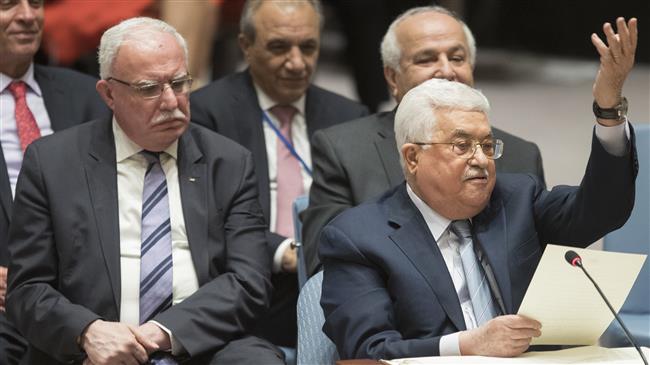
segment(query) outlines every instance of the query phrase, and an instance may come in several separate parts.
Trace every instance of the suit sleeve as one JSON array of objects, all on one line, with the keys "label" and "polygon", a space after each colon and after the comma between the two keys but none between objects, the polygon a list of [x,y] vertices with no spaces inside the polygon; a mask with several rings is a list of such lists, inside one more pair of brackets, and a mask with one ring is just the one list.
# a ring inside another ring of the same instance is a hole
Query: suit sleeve
[{"label": "suit sleeve", "polygon": [[585,246],[599,239],[608,233],[621,227],[628,219],[634,206],[635,188],[635,181],[638,170],[638,163],[633,130],[630,125],[631,138],[628,152],[622,156],[611,155],[605,149],[594,133],[592,140],[592,149],[584,176],[578,189],[566,186],[556,186],[550,191],[541,191],[535,200],[535,215],[542,237],[541,242],[555,242],[577,246]]},{"label": "suit sleeve", "polygon": [[322,131],[316,131],[312,138],[312,149],[313,179],[309,196],[309,206],[301,215],[303,223],[303,245],[305,252],[305,258],[308,272],[310,276],[318,271],[320,264],[318,257],[318,246],[322,228],[342,211],[354,205],[352,193],[347,176],[331,143],[327,134]]},{"label": "suit sleeve", "polygon": [[[253,163],[250,154],[246,153],[241,163],[242,169],[239,174],[238,187],[229,207],[224,208],[224,231],[226,262],[226,270],[203,285],[193,294],[182,302],[158,315],[153,319],[168,328],[191,356],[217,350],[236,338],[240,337],[249,331],[254,322],[268,306],[271,291],[270,276],[270,264],[265,238],[266,225],[258,202],[256,182],[253,170]],[[234,180],[234,176],[228,176]]]},{"label": "suit sleeve", "polygon": [[12,258],[9,269],[9,287],[7,299],[7,316],[31,344],[61,361],[79,360],[84,356],[76,341],[87,325],[101,317],[83,306],[72,303],[60,292],[55,289],[64,278],[60,278],[57,245],[52,226],[52,217],[48,201],[47,191],[40,172],[39,159],[36,148],[31,144],[25,155],[17,186],[13,220],[10,230],[10,243],[9,247]]},{"label": "suit sleeve", "polygon": [[336,345],[341,359],[360,358],[387,359],[439,355],[439,336],[427,338],[404,339],[396,325],[396,315],[393,309],[393,301],[386,287],[386,273],[372,262],[359,250],[350,237],[335,226],[330,225],[322,231],[320,252],[324,267],[324,275],[321,302],[324,311],[325,319],[323,330]]}]

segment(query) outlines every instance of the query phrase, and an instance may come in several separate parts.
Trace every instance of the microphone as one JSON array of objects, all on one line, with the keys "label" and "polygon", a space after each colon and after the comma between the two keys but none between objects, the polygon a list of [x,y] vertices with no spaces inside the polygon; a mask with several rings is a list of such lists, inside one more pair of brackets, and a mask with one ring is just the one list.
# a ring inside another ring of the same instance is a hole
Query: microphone
[{"label": "microphone", "polygon": [[568,250],[565,254],[565,260],[571,265],[575,267],[579,267],[589,279],[593,284],[602,298],[605,302],[610,310],[614,315],[616,319],[622,328],[628,340],[636,349],[640,355],[645,365],[648,365],[648,362],[639,346],[637,344],[633,339],[627,328],[614,309],[602,291],[593,279],[586,270],[583,265],[581,257],[573,250]]}]

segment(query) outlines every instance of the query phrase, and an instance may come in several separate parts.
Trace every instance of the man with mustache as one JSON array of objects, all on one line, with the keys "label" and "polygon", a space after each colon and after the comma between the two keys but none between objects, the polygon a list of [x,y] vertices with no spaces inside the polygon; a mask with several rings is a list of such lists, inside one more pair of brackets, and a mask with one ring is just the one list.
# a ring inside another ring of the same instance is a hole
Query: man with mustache
[{"label": "man with mustache", "polygon": [[[318,242],[321,229],[340,212],[375,197],[403,181],[393,130],[395,110],[379,113],[318,131],[312,139],[313,151],[314,179],[310,193],[309,207],[303,214],[303,244],[308,271],[313,274],[319,268],[318,253]],[[381,52],[385,79],[397,104],[410,89],[431,78],[439,78],[456,81],[473,86],[473,71],[476,61],[476,45],[471,31],[464,22],[448,10],[439,6],[427,6],[409,9],[394,20],[387,30],[381,45]],[[535,144],[496,128],[492,128],[494,135],[506,142],[508,153],[496,163],[496,171],[535,173],[544,183],[544,175],[540,150]]]},{"label": "man with mustache", "polygon": [[94,88],[96,80],[90,77],[71,70],[34,64],[33,59],[40,46],[44,20],[43,0],[11,0],[0,3],[0,189],[0,364],[17,364],[25,349],[24,340],[6,320],[5,313],[5,299],[7,268],[9,261],[7,242],[13,202],[13,195],[22,162],[24,149],[32,140],[97,117],[109,115],[109,111],[101,100]]},{"label": "man with mustache", "polygon": [[311,183],[311,155],[309,139],[316,130],[366,115],[368,109],[352,101],[311,84],[311,80],[318,58],[323,17],[320,0],[273,1],[263,0],[248,0],[245,5],[240,23],[239,43],[249,65],[247,70],[221,79],[191,94],[193,120],[240,143],[253,153],[262,209],[270,227],[267,238],[273,261],[273,280],[274,291],[270,310],[257,328],[257,333],[278,345],[295,346],[297,331],[296,321],[297,283],[296,267],[297,261],[293,240],[292,203],[297,196],[308,193]]},{"label": "man with mustache", "polygon": [[160,20],[134,17],[107,30],[102,37],[99,54],[101,80],[95,86],[113,113],[113,118],[88,122],[32,143],[27,149],[17,188],[9,245],[10,257],[7,315],[29,342],[25,364],[140,364],[149,361],[155,364],[195,364],[238,363],[283,364],[282,353],[269,342],[250,335],[252,326],[270,303],[270,268],[265,239],[266,226],[259,206],[252,157],[243,147],[205,128],[190,123],[189,94],[192,80],[188,72],[186,42],[175,29]]},{"label": "man with mustache", "polygon": [[406,182],[398,185],[376,199],[345,211],[323,229],[319,251],[324,270],[321,304],[325,315],[324,331],[336,345],[341,358],[393,359],[406,357],[476,355],[509,357],[518,355],[528,349],[531,340],[545,330],[536,319],[516,315],[547,241],[582,248],[624,224],[634,205],[635,180],[638,169],[633,129],[626,119],[627,102],[622,96],[623,84],[633,66],[637,40],[637,19],[617,18],[617,34],[608,22],[603,26],[607,45],[594,33],[592,42],[600,55],[600,66],[593,88],[596,121],[593,134],[591,155],[580,187],[558,186],[549,191],[535,174],[496,173],[495,162],[508,151],[507,145],[493,134],[488,119],[489,103],[479,91],[458,82],[441,79],[431,79],[411,89],[402,99],[395,117],[395,137]]}]

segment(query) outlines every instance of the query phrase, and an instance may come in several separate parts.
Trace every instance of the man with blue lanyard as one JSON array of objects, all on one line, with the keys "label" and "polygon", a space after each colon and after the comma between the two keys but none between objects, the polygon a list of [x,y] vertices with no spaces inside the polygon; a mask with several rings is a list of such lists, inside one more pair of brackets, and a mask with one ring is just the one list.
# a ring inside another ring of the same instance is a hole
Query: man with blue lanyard
[{"label": "man with blue lanyard", "polygon": [[240,24],[239,42],[249,66],[247,70],[220,79],[191,95],[191,111],[193,120],[238,142],[252,151],[259,185],[259,199],[270,229],[267,237],[274,264],[273,284],[275,288],[270,310],[258,326],[258,335],[280,346],[294,346],[296,338],[296,302],[297,298],[296,255],[293,245],[293,227],[291,205],[296,196],[307,194],[311,183],[311,158],[309,138],[317,130],[366,115],[367,108],[348,99],[312,85],[311,78],[319,55],[320,31],[323,21],[320,2],[316,0],[288,2],[274,2],[259,0],[248,0],[244,7]]}]

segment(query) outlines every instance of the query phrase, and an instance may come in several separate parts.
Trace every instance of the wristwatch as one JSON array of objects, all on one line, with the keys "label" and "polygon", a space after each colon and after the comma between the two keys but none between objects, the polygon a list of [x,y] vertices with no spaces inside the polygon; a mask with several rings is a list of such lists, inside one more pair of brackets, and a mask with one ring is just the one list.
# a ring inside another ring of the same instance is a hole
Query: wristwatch
[{"label": "wristwatch", "polygon": [[612,108],[601,108],[594,99],[593,106],[592,104],[594,114],[597,118],[604,119],[618,120],[620,121],[625,119],[627,115],[628,106],[628,102],[626,98],[622,97],[620,102]]}]

